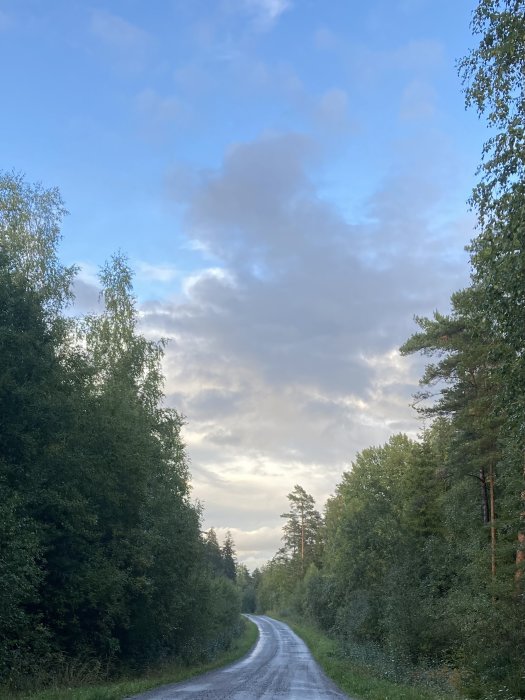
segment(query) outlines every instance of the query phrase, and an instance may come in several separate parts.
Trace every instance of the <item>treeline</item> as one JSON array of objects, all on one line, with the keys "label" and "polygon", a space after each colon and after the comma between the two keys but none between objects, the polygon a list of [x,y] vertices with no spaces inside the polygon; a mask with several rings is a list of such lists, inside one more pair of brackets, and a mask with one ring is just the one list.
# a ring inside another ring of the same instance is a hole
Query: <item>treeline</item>
[{"label": "treeline", "polygon": [[[492,136],[485,145],[479,182],[470,201],[478,216],[478,232],[470,246],[471,286],[452,295],[450,314],[416,319],[420,328],[401,348],[402,354],[423,353],[429,359],[416,400],[418,409],[434,421],[418,442],[401,435],[393,436],[385,446],[363,450],[328,501],[322,526],[303,495],[304,507],[285,528],[285,546],[263,571],[259,594],[261,608],[293,611],[308,616],[339,639],[342,653],[367,661],[376,657],[384,668],[393,660],[393,670],[427,666],[448,670],[448,678],[469,697],[525,698],[525,123],[525,3],[521,0],[481,0],[473,16],[473,31],[481,36],[479,46],[459,63],[467,100],[488,118]],[[289,543],[290,523],[295,533],[301,533],[301,547]]]},{"label": "treeline", "polygon": [[117,255],[100,271],[103,311],[76,320],[67,312],[76,270],[62,266],[57,256],[61,219],[65,211],[58,191],[27,184],[20,175],[0,173],[0,686],[13,688],[38,680],[44,684],[48,675],[77,659],[110,670],[124,664],[140,667],[170,656],[188,660],[207,656],[228,644],[239,626],[240,594],[235,584],[234,545],[230,538],[218,554],[222,569],[201,532],[201,511],[190,499],[188,463],[181,435],[182,416],[162,405],[162,342],[150,342],[137,330],[138,314],[132,290],[132,273],[123,255]]}]

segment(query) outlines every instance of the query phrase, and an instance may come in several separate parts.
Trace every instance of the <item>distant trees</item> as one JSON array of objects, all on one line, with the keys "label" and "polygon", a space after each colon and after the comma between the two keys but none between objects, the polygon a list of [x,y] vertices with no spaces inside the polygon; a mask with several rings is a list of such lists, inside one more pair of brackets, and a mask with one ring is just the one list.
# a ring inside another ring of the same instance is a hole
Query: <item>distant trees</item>
[{"label": "distant trees", "polygon": [[270,610],[294,609],[302,612],[305,602],[305,586],[308,579],[321,563],[323,540],[323,519],[316,509],[313,497],[300,485],[296,485],[287,497],[290,505],[290,511],[280,516],[286,520],[283,529],[283,546],[269,563],[263,567],[257,585],[258,604],[260,608]]},{"label": "distant trees", "polygon": [[244,564],[237,564],[236,571],[236,584],[241,596],[241,609],[243,613],[255,613],[257,605],[256,592],[259,576],[259,571],[256,569],[252,574]]},{"label": "distant trees", "polygon": [[215,575],[223,576],[235,583],[237,566],[236,561],[235,545],[230,531],[227,531],[222,547],[220,546],[214,528],[210,528],[205,535],[204,539],[206,552],[206,558],[209,566]]},{"label": "distant trees", "polygon": [[231,537],[225,544],[223,572],[217,574],[209,564],[208,549],[200,534],[200,510],[190,501],[189,470],[181,436],[182,416],[162,405],[162,342],[147,341],[138,330],[138,315],[132,289],[132,273],[124,256],[119,254],[103,267],[100,277],[104,311],[77,321],[62,314],[70,298],[74,269],[61,266],[57,254],[60,220],[65,212],[58,192],[26,184],[20,176],[5,173],[0,178],[0,678],[12,688],[42,677],[63,658],[98,659],[111,667],[123,661],[144,664],[168,655],[187,657],[207,655],[228,644],[239,623],[240,595],[230,579],[235,575],[234,548]]}]

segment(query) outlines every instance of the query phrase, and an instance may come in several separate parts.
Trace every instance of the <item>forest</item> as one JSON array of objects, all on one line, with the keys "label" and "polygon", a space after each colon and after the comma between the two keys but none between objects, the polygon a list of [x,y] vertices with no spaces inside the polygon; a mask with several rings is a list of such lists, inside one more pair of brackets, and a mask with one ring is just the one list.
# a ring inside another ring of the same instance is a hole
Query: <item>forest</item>
[{"label": "forest", "polygon": [[3,173],[0,178],[0,672],[3,687],[20,688],[36,679],[43,685],[74,658],[99,666],[101,677],[125,664],[138,668],[170,656],[187,661],[209,657],[227,646],[239,630],[240,595],[235,585],[234,543],[228,536],[221,548],[213,531],[201,534],[201,509],[190,498],[188,461],[181,435],[182,416],[162,405],[162,342],[147,341],[137,330],[138,316],[132,289],[132,273],[124,256],[116,254],[100,272],[104,311],[78,319],[67,313],[75,270],[62,265],[57,256],[61,219],[65,212],[59,191],[28,184],[18,174]]},{"label": "forest", "polygon": [[290,510],[284,514],[283,545],[270,562],[253,573],[236,563],[234,542],[229,535],[221,546],[213,530],[202,532],[202,509],[191,498],[189,461],[181,434],[184,418],[163,403],[163,341],[152,342],[141,334],[132,271],[125,256],[118,252],[99,272],[103,310],[77,319],[71,311],[76,268],[62,265],[58,251],[65,208],[59,190],[29,183],[17,172],[0,172],[0,671],[1,687],[16,691],[36,677],[45,686],[50,671],[74,659],[88,659],[109,675],[126,666],[139,669],[165,658],[205,659],[228,647],[239,631],[241,611],[271,612],[312,622],[337,641],[341,655],[368,663],[399,679],[418,670],[436,678],[441,674],[464,697],[508,700],[525,697],[525,43],[524,0],[481,0],[473,16],[473,31],[480,43],[458,63],[467,104],[485,118],[490,129],[470,203],[479,223],[470,247],[471,285],[452,294],[449,311],[415,319],[419,329],[400,348],[401,355],[423,355],[428,361],[413,403],[427,424],[418,440],[395,434],[383,445],[361,450],[320,513],[311,495],[298,484],[288,496]]},{"label": "forest", "polygon": [[401,434],[392,436],[386,444],[361,451],[341,480],[322,517],[310,495],[299,484],[289,495],[290,513],[284,514],[283,546],[262,572],[259,587],[259,606],[312,620],[338,640],[342,654],[368,662],[399,679],[419,668],[447,670],[455,688],[472,698],[525,698],[525,359],[525,10],[523,2],[481,0],[473,17],[473,31],[480,36],[479,46],[458,63],[467,103],[487,119],[491,135],[484,147],[479,179],[470,203],[478,218],[477,234],[470,244],[471,284],[451,296],[449,313],[435,312],[431,318],[416,318],[419,329],[401,348],[402,355],[422,354],[428,360],[414,403],[428,424],[418,441]]}]

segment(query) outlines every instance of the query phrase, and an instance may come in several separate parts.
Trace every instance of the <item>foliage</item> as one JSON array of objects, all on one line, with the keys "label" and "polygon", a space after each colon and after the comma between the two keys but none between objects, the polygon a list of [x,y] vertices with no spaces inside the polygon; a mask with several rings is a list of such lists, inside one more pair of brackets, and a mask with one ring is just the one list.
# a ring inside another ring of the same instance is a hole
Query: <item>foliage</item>
[{"label": "foliage", "polygon": [[138,313],[132,289],[132,273],[123,254],[116,255],[100,272],[104,311],[73,323],[61,314],[70,297],[74,268],[63,268],[58,259],[59,224],[64,211],[59,192],[25,184],[19,175],[0,177],[0,677],[11,689],[49,679],[48,669],[63,664],[88,668],[98,665],[111,670],[126,664],[142,667],[165,658],[209,658],[230,645],[239,627],[240,596],[231,578],[235,576],[234,545],[231,537],[225,542],[223,571],[216,572],[210,567],[207,547],[201,536],[200,511],[190,500],[189,469],[181,435],[182,417],[174,410],[163,407],[161,363],[164,343],[146,340],[138,331]]},{"label": "foliage", "polygon": [[290,511],[280,516],[286,520],[283,530],[283,546],[274,557],[258,574],[258,580],[256,584],[257,598],[257,609],[287,612],[303,612],[308,605],[309,580],[321,565],[323,545],[323,519],[315,507],[315,500],[300,485],[296,485],[291,493],[287,495],[290,505]]},{"label": "foliage", "polygon": [[166,661],[149,667],[146,671],[134,672],[127,671],[117,680],[105,683],[99,668],[92,671],[87,667],[69,662],[63,669],[55,667],[53,671],[53,681],[50,688],[36,692],[9,695],[3,696],[8,700],[117,700],[164,685],[183,681],[198,675],[229,664],[244,656],[256,643],[258,636],[257,625],[245,618],[241,618],[240,635],[235,637],[229,649],[220,653],[213,661],[194,661],[189,665],[180,659]]},{"label": "foliage", "polygon": [[255,613],[257,605],[256,591],[257,583],[257,569],[252,575],[244,564],[237,564],[236,571],[236,583],[240,593],[241,599],[241,611],[244,613]]},{"label": "foliage", "polygon": [[38,294],[46,311],[56,315],[72,297],[71,284],[76,271],[76,267],[65,267],[60,263],[57,253],[57,247],[61,237],[60,230],[61,220],[67,213],[58,188],[45,189],[41,184],[27,184],[20,173],[0,173],[0,248],[5,256],[5,262],[11,273],[18,277],[19,281]]},{"label": "foliage", "polygon": [[285,618],[286,623],[305,641],[313,655],[326,673],[340,688],[353,697],[358,697],[364,700],[459,700],[459,697],[450,686],[449,671],[440,669],[412,669],[410,674],[405,674],[404,682],[399,679],[400,673],[389,673],[393,666],[386,655],[381,656],[365,655],[353,656],[341,648],[339,643],[308,622]]},{"label": "foliage", "polygon": [[322,542],[321,538],[322,528],[322,519],[319,513],[315,508],[315,502],[312,496],[305,491],[300,485],[295,485],[294,490],[287,495],[290,505],[290,511],[281,515],[286,521],[283,530],[283,536],[284,546],[282,551],[284,555],[289,557],[293,566],[297,568],[302,577],[311,563],[319,562],[322,551]]}]

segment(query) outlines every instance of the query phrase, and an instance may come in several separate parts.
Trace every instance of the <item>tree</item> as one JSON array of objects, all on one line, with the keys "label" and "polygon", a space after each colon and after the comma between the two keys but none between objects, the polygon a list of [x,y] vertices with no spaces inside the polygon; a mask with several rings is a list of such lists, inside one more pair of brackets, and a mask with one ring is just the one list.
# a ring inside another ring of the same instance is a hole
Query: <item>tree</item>
[{"label": "tree", "polygon": [[223,562],[221,550],[214,527],[210,528],[205,535],[204,541],[206,556],[206,560],[212,572],[216,576],[223,575]]},{"label": "tree", "polygon": [[472,201],[477,210],[482,231],[479,244],[483,238],[488,244],[492,226],[500,227],[502,223],[508,224],[508,214],[513,208],[512,201],[515,195],[523,201],[525,181],[525,85],[523,79],[525,72],[525,53],[523,49],[523,38],[525,31],[525,0],[480,0],[474,12],[471,26],[474,34],[481,36],[479,45],[459,61],[459,71],[463,81],[467,107],[475,106],[479,115],[486,115],[488,124],[494,134],[486,141],[483,150],[483,162],[479,170],[481,179],[474,191]]},{"label": "tree", "polygon": [[481,526],[490,526],[490,567],[493,579],[496,574],[496,533],[498,524],[496,516],[496,467],[501,457],[499,438],[503,417],[497,409],[499,383],[494,373],[496,359],[504,350],[496,345],[495,338],[488,342],[490,335],[483,310],[483,298],[477,287],[471,287],[452,295],[452,312],[449,317],[436,312],[433,319],[416,318],[421,331],[413,335],[400,349],[402,355],[420,352],[428,356],[437,357],[438,361],[428,364],[419,384],[426,388],[415,396],[419,411],[426,416],[451,418],[457,434],[454,440],[455,449],[462,452],[461,469],[455,473],[454,478],[470,480],[470,490],[480,493]]},{"label": "tree", "polygon": [[241,595],[241,611],[244,613],[255,613],[257,604],[256,593],[256,582],[255,578],[244,564],[237,564],[236,569],[236,583]]},{"label": "tree", "polygon": [[60,263],[57,250],[61,238],[60,224],[67,212],[60,194],[57,188],[45,189],[39,184],[27,184],[21,174],[0,172],[0,246],[6,254],[10,271],[15,274],[40,296],[46,310],[55,317],[72,298],[71,286],[76,270],[75,266],[66,267]]},{"label": "tree", "polygon": [[480,116],[485,115],[492,134],[484,146],[482,163],[479,169],[480,179],[470,200],[479,217],[479,232],[470,247],[474,283],[484,295],[484,312],[488,320],[490,337],[497,339],[505,349],[498,358],[496,370],[500,379],[499,404],[505,409],[506,420],[501,432],[501,441],[506,443],[505,462],[512,475],[513,487],[520,496],[520,515],[515,519],[518,541],[516,556],[516,581],[522,585],[525,562],[525,462],[523,455],[525,440],[525,400],[521,388],[525,381],[523,354],[525,350],[525,80],[525,53],[523,49],[523,38],[525,31],[525,2],[521,0],[480,0],[473,16],[472,29],[480,38],[479,45],[460,61],[459,68],[465,87],[466,104],[475,106]]},{"label": "tree", "polygon": [[320,558],[322,543],[321,537],[322,519],[319,513],[315,508],[315,500],[299,485],[295,485],[294,489],[287,497],[290,503],[290,511],[281,515],[286,521],[283,530],[284,551],[291,556],[292,560],[299,563],[300,572],[303,576],[310,562],[318,562]]},{"label": "tree", "polygon": [[[104,312],[81,320],[75,328],[61,313],[71,295],[69,285],[74,269],[61,266],[56,253],[62,204],[58,192],[27,185],[16,176],[2,176],[0,183],[0,676],[10,689],[32,684],[32,674],[44,681],[60,659],[74,667],[77,659],[90,658],[109,667],[118,662],[145,664],[170,655],[191,659],[227,646],[239,627],[239,590],[225,577],[221,551],[216,543],[221,572],[216,578],[210,573],[200,529],[201,510],[191,502],[188,464],[180,430],[184,421],[176,411],[162,407],[162,342],[152,343],[138,332],[138,311],[132,288],[132,273],[123,254],[115,256],[101,271]],[[226,547],[230,574],[234,553],[232,541]]]},{"label": "tree", "polygon": [[223,571],[225,576],[232,581],[236,581],[236,568],[235,549],[235,545],[230,531],[227,531],[221,551]]},{"label": "tree", "polygon": [[55,492],[52,485],[54,473],[59,470],[63,453],[61,446],[62,421],[68,423],[67,396],[55,352],[56,338],[47,325],[39,296],[25,285],[22,278],[13,272],[13,264],[6,253],[0,253],[0,552],[0,676],[7,677],[25,673],[40,653],[44,655],[50,650],[46,625],[38,609],[40,590],[47,573],[42,566],[45,534],[40,516],[44,505],[49,505]]}]

